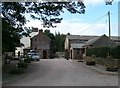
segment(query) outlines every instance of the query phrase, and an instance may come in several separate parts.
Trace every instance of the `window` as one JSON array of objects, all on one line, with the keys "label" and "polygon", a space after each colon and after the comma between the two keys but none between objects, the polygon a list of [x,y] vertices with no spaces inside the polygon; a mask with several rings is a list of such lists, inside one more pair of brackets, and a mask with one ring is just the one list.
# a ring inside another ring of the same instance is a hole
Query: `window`
[{"label": "window", "polygon": [[81,53],[80,52],[80,49],[77,49],[77,54]]}]

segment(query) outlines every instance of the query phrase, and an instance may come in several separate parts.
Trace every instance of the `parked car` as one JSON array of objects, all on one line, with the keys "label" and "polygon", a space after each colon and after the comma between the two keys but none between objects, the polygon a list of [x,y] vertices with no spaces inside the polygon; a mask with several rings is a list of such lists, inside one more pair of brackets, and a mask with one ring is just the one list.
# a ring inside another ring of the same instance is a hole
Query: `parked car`
[{"label": "parked car", "polygon": [[31,55],[31,59],[34,60],[35,60],[39,61],[40,57],[38,53],[35,53]]},{"label": "parked car", "polygon": [[28,52],[27,55],[30,59],[32,54],[32,53]]},{"label": "parked car", "polygon": [[29,55],[30,59],[32,55],[36,53],[38,53],[38,52],[34,50],[30,50],[27,54],[28,57]]}]

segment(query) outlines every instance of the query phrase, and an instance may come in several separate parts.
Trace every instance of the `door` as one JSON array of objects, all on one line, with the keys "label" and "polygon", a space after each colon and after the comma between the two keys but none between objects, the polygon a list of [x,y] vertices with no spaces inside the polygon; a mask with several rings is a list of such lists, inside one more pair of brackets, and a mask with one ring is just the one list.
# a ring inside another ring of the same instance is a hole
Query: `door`
[{"label": "door", "polygon": [[71,49],[70,56],[71,54],[71,59],[73,59],[72,56],[72,51]]},{"label": "door", "polygon": [[47,59],[47,51],[45,50],[43,50],[43,59]]}]

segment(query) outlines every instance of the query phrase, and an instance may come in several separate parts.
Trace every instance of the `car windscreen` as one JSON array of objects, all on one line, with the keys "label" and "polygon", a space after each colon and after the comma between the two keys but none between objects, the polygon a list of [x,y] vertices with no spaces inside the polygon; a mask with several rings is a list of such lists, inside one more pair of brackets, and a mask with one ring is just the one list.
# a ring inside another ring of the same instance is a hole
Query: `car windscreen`
[{"label": "car windscreen", "polygon": [[31,55],[29,52],[27,55]]},{"label": "car windscreen", "polygon": [[35,54],[31,54],[34,55],[38,55],[38,53],[33,53]]}]

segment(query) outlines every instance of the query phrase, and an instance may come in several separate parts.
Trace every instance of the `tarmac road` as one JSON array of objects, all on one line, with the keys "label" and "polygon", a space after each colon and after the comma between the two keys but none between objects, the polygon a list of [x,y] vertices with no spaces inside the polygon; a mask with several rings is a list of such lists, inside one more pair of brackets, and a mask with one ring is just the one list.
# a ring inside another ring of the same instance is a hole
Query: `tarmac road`
[{"label": "tarmac road", "polygon": [[84,63],[82,62],[78,62],[75,60],[56,59],[55,59],[41,59],[41,60],[37,62],[37,61],[31,63],[30,66],[29,71],[20,79],[16,81],[6,84],[6,86],[118,86],[118,76],[116,75],[107,75],[101,74],[93,70],[88,66]]}]

